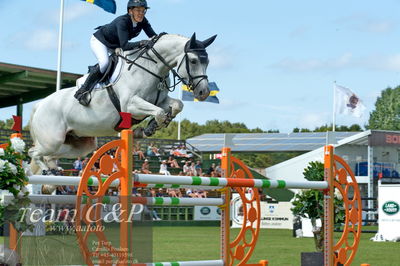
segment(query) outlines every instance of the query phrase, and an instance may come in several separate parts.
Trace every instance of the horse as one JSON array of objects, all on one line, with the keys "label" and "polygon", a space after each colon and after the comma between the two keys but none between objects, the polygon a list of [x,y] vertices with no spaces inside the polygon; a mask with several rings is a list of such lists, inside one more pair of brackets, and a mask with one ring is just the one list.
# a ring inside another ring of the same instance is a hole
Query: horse
[{"label": "horse", "polygon": [[72,158],[83,157],[97,149],[97,137],[104,136],[112,136],[117,134],[115,126],[121,118],[119,111],[129,113],[134,121],[141,121],[149,117],[152,118],[146,129],[138,128],[134,130],[135,137],[147,137],[151,135],[157,130],[167,126],[171,121],[183,108],[183,104],[179,99],[175,99],[168,96],[170,80],[169,73],[173,73],[175,86],[177,79],[188,86],[193,92],[196,99],[203,101],[209,96],[208,79],[206,72],[209,61],[206,49],[216,39],[215,35],[203,41],[197,40],[195,32],[190,38],[174,34],[163,34],[157,35],[151,39],[147,46],[134,51],[123,51],[119,50],[118,54],[121,70],[115,81],[111,84],[98,86],[91,93],[91,101],[89,106],[80,105],[73,96],[78,86],[60,90],[55,92],[38,102],[33,109],[30,119],[30,131],[33,142],[33,147],[28,152],[31,158],[31,168],[33,173],[45,172],[57,168],[56,162],[57,158]]}]

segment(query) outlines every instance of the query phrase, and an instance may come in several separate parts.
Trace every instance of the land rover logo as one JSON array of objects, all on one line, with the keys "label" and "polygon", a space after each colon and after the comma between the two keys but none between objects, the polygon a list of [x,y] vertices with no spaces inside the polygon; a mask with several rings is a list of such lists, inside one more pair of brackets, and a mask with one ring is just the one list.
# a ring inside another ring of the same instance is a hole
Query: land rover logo
[{"label": "land rover logo", "polygon": [[382,209],[387,215],[394,215],[399,212],[400,208],[399,204],[393,201],[388,201],[383,204]]},{"label": "land rover logo", "polygon": [[206,215],[210,214],[211,211],[209,207],[204,207],[200,209],[201,214]]}]

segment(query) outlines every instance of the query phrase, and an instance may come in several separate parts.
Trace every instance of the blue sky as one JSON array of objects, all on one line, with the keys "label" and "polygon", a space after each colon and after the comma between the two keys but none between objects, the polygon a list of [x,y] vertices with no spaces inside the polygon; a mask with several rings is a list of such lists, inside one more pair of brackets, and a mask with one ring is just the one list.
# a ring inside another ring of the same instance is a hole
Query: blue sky
[{"label": "blue sky", "polygon": [[[337,124],[350,125],[354,123],[364,124],[372,111],[377,97],[384,88],[400,85],[400,48],[399,44],[400,28],[400,1],[390,0],[379,2],[370,0],[336,1],[281,1],[258,0],[251,1],[219,0],[147,0],[152,9],[146,15],[156,32],[176,33],[189,36],[195,31],[199,39],[205,39],[214,34],[218,34],[216,41],[209,47],[210,63],[208,71],[209,79],[217,83],[221,91],[218,95],[220,104],[186,102],[182,117],[200,123],[213,119],[242,122],[251,128],[259,127],[264,130],[278,129],[282,132],[291,132],[294,127],[312,128],[332,122],[333,82],[350,88],[362,99],[367,109],[362,119],[337,115]],[[0,0],[0,62],[10,63],[55,70],[57,65],[57,46],[60,0]],[[96,6],[77,0],[65,0],[64,46],[63,53],[63,71],[84,74],[88,65],[96,62],[89,46],[89,40],[94,28],[109,22],[126,11],[126,0],[117,0],[117,15],[109,14]],[[15,107],[0,109],[0,119],[6,119],[15,113]],[[29,115],[32,105],[27,103],[24,107],[25,123]],[[143,34],[137,39],[146,38]],[[172,95],[178,97],[177,91]]]}]

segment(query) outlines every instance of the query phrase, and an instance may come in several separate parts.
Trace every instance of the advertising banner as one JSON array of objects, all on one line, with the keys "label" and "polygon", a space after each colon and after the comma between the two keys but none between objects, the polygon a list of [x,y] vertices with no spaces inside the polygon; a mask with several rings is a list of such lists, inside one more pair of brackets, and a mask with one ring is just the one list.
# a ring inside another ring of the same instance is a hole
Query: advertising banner
[{"label": "advertising banner", "polygon": [[[290,209],[292,206],[290,202],[269,203],[265,202],[260,202],[261,212],[261,222],[260,227],[263,228],[286,229],[293,229],[293,215]],[[238,228],[242,227],[243,222],[242,203],[239,194],[233,194],[232,197],[231,208],[232,206],[232,228]],[[250,199],[251,195],[246,193],[246,197]]]},{"label": "advertising banner", "polygon": [[400,184],[390,184],[392,185],[384,184],[385,185],[379,184],[378,203],[379,227],[378,233],[382,235],[383,239],[390,241],[400,240]]},{"label": "advertising banner", "polygon": [[216,206],[195,206],[194,209],[194,220],[197,221],[202,221],[206,220],[210,221],[219,220],[221,219],[221,209]]}]

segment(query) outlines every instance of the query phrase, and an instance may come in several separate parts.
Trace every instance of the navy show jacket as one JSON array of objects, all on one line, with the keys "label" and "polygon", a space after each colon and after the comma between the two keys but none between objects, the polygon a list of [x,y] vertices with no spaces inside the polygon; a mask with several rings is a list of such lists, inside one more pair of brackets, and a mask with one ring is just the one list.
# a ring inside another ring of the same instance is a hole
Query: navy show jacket
[{"label": "navy show jacket", "polygon": [[152,37],[157,34],[155,33],[147,19],[144,17],[143,21],[137,23],[136,27],[133,27],[133,23],[130,14],[126,14],[118,17],[114,19],[111,23],[98,27],[94,35],[98,40],[106,46],[111,49],[121,48],[124,50],[131,50],[137,46],[133,43],[127,41],[139,35],[142,29],[150,39]]}]

